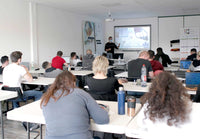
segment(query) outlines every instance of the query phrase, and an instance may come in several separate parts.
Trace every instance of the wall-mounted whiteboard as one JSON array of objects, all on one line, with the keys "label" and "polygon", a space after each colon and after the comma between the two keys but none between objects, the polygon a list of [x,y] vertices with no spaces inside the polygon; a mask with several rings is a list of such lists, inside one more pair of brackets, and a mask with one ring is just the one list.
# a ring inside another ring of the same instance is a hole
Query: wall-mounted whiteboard
[{"label": "wall-mounted whiteboard", "polygon": [[118,44],[120,43],[120,49],[125,50],[137,50],[150,49],[151,47],[151,25],[138,25],[136,26],[115,26],[114,29],[114,35],[115,43]]}]

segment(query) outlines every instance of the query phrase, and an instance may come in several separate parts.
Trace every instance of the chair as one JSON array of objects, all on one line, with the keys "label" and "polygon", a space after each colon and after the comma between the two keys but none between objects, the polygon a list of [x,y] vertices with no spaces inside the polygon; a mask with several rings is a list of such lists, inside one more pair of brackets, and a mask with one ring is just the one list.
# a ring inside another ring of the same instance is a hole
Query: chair
[{"label": "chair", "polygon": [[200,84],[199,84],[197,89],[196,94],[193,99],[192,101],[198,103],[200,103]]},{"label": "chair", "polygon": [[[18,95],[18,97],[11,99],[10,99],[6,101],[7,105],[7,111],[5,112],[9,111],[9,107],[8,102],[11,101],[12,102],[14,100],[19,99],[21,103],[22,102],[25,102],[26,104],[28,99],[32,99],[32,97],[25,99],[23,96],[22,91],[20,87],[10,87],[4,86],[3,85],[2,90],[15,91],[17,91]],[[32,128],[34,129],[29,132],[37,133],[36,137],[33,138],[36,139],[40,134],[41,133],[37,131],[33,131],[38,128],[30,127],[30,130]],[[24,122],[23,121],[23,125],[27,132],[27,128],[24,124],[27,124]]]},{"label": "chair", "polygon": [[[18,97],[10,99],[6,101],[7,103],[7,111],[9,111],[9,107],[8,102],[12,102],[14,100],[19,100],[19,102],[23,102],[27,103],[27,100],[32,99],[34,98],[32,97],[30,97],[26,99],[23,97],[22,91],[20,87],[12,87],[4,86],[3,85],[2,90],[15,91],[18,93]],[[13,105],[12,108],[13,110]]]}]

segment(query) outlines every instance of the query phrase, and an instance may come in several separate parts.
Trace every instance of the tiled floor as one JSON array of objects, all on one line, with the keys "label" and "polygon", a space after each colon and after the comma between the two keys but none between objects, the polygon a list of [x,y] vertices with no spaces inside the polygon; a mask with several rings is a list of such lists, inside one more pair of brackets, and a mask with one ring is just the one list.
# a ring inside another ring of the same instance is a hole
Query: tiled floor
[{"label": "tiled floor", "polygon": [[[4,135],[5,139],[27,139],[27,133],[25,129],[22,125],[22,122],[7,120],[5,116],[4,117]],[[31,139],[35,139],[33,138],[38,134],[36,133],[32,133],[31,131]],[[43,139],[44,139],[45,129],[45,127],[43,127]],[[1,129],[0,131],[0,139],[1,137]],[[34,131],[38,131],[39,133],[39,129],[38,129],[36,130]],[[40,138],[39,136],[38,139]]]}]

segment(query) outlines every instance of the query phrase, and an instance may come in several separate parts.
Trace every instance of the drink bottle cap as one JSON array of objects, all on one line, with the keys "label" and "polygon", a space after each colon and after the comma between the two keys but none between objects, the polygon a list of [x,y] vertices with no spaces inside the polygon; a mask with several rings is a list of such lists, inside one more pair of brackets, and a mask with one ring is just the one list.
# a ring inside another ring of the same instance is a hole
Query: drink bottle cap
[{"label": "drink bottle cap", "polygon": [[119,87],[119,91],[123,91],[123,87]]}]

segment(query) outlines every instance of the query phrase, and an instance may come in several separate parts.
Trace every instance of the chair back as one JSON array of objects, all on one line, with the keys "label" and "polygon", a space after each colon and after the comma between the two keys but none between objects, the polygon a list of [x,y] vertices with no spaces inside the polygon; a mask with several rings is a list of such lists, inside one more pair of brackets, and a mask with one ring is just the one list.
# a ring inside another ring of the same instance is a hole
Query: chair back
[{"label": "chair back", "polygon": [[3,85],[2,90],[15,91],[17,91],[18,95],[18,98],[22,99],[23,100],[24,100],[21,88],[19,87],[12,87],[4,86]]}]

